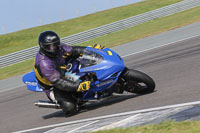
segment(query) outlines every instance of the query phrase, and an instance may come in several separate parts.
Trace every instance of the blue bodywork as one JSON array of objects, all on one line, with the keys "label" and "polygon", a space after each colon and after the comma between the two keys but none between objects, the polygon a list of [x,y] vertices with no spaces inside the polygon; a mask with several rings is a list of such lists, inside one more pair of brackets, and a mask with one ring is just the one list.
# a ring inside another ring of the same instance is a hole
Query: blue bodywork
[{"label": "blue bodywork", "polygon": [[[123,60],[119,55],[110,49],[109,48],[101,49],[96,49],[89,47],[87,47],[87,48],[83,54],[83,55],[79,60],[79,62],[74,62],[70,71],[70,73],[74,73],[79,76],[83,75],[87,73],[91,73],[92,72],[96,74],[97,79],[96,81],[91,83],[91,88],[84,94],[83,98],[84,100],[88,100],[98,98],[102,98],[94,96],[99,92],[102,92],[106,90],[111,88],[117,81],[119,76],[123,71],[125,68]],[[39,86],[35,77],[34,71],[31,72],[26,74],[25,74],[23,78],[23,83],[27,84],[27,88],[30,90],[39,92],[43,90],[39,87]],[[65,73],[69,75],[69,72]]]}]

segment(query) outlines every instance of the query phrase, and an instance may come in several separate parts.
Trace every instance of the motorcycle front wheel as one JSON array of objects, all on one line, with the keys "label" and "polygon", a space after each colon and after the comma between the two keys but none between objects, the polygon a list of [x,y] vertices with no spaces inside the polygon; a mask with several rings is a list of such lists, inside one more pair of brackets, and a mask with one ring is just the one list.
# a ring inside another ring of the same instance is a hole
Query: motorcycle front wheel
[{"label": "motorcycle front wheel", "polygon": [[119,81],[121,85],[122,83],[123,85],[124,90],[125,90],[132,93],[141,94],[145,94],[153,92],[155,88],[155,83],[153,79],[149,76],[146,74],[142,72],[126,68],[120,77]]}]

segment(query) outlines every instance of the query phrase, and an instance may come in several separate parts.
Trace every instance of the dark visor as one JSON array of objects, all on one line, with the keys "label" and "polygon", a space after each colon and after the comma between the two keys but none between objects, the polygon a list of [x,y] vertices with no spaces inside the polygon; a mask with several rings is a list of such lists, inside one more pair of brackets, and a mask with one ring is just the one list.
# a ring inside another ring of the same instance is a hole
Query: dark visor
[{"label": "dark visor", "polygon": [[60,41],[57,41],[57,42],[49,44],[44,44],[43,47],[44,49],[50,52],[55,52],[59,50],[60,45]]}]

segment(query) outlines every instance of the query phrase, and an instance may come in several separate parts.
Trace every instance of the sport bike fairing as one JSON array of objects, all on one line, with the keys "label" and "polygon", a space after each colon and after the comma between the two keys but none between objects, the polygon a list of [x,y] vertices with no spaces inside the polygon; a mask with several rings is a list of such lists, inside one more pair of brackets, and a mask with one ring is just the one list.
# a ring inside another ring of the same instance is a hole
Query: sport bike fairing
[{"label": "sport bike fairing", "polygon": [[[78,71],[81,73],[86,73],[95,72],[98,80],[93,83],[91,83],[91,87],[88,92],[84,95],[84,99],[88,99],[92,98],[93,99],[96,92],[100,92],[110,88],[111,86],[117,82],[119,76],[123,71],[125,67],[124,64],[123,59],[116,53],[108,48],[102,49],[95,49],[88,47],[83,54],[82,58],[80,61],[81,69]],[[86,62],[90,62],[87,66],[86,68],[85,66]],[[88,58],[89,56],[89,60]]]},{"label": "sport bike fairing", "polygon": [[32,70],[32,71],[28,73],[23,76],[22,80],[26,85],[29,90],[37,92],[43,92],[43,91],[40,87],[35,76],[34,70]]}]

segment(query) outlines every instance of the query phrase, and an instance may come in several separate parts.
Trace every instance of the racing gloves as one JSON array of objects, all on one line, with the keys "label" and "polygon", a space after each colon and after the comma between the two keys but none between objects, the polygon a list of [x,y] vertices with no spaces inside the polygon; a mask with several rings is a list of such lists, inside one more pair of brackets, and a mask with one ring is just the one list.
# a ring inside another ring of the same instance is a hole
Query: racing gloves
[{"label": "racing gloves", "polygon": [[90,87],[90,83],[92,82],[89,81],[85,81],[81,83],[80,82],[79,88],[78,86],[77,92],[87,91]]},{"label": "racing gloves", "polygon": [[104,49],[104,46],[102,46],[99,44],[94,44],[94,45],[90,47],[94,48],[99,49]]}]

